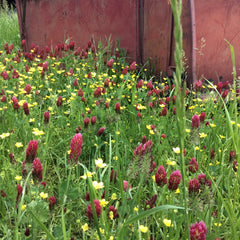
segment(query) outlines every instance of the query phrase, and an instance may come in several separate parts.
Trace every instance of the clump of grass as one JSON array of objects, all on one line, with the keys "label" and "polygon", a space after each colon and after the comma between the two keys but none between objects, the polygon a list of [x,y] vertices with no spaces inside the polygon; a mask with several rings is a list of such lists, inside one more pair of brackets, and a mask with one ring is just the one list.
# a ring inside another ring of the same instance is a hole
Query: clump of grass
[{"label": "clump of grass", "polygon": [[20,46],[20,33],[19,29],[18,18],[16,10],[14,10],[8,9],[8,7],[6,1],[3,1],[3,7],[5,8],[0,8],[0,49],[3,49],[4,44],[7,42],[11,44],[12,42],[14,46],[14,47],[19,48]]}]

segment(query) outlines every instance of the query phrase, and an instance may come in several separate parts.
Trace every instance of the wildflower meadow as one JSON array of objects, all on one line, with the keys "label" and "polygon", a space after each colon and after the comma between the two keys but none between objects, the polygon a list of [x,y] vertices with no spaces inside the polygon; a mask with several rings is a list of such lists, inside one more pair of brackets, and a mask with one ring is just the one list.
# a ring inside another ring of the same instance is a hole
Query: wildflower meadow
[{"label": "wildflower meadow", "polygon": [[[202,78],[191,86],[186,87],[186,81],[181,78],[182,65],[180,59],[174,78],[159,77],[150,72],[147,65],[140,66],[134,61],[129,61],[126,51],[120,47],[119,43],[90,41],[82,46],[76,46],[74,39],[70,39],[53,47],[49,46],[42,48],[33,43],[27,52],[25,39],[18,46],[6,41],[0,52],[0,229],[0,239],[77,239],[200,239],[239,239],[240,227],[239,194],[240,178],[238,167],[240,142],[239,137],[240,124],[238,111],[240,90],[236,73],[229,81],[214,83]],[[181,50],[181,38],[175,38]],[[234,59],[234,49],[230,44],[230,50]]]}]

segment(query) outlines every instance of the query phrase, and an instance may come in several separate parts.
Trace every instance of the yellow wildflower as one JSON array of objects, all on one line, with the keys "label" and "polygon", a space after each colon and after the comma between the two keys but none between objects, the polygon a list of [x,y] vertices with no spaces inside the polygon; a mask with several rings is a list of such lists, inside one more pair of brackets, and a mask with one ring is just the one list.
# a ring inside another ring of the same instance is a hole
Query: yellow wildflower
[{"label": "yellow wildflower", "polygon": [[89,229],[88,223],[84,223],[86,224],[82,225],[82,228],[84,232],[88,231]]},{"label": "yellow wildflower", "polygon": [[95,161],[95,165],[100,168],[104,168],[108,165],[107,164],[102,162],[104,161],[100,158],[96,160]]},{"label": "yellow wildflower", "polygon": [[20,142],[18,142],[14,145],[18,148],[23,147],[23,144]]},{"label": "yellow wildflower", "polygon": [[200,138],[204,138],[208,135],[204,133],[203,133],[199,133],[200,137]]},{"label": "yellow wildflower", "polygon": [[146,233],[148,231],[148,227],[144,226],[145,225],[140,225],[139,228],[142,233]]},{"label": "yellow wildflower", "polygon": [[26,209],[26,205],[23,204],[21,208],[21,210],[25,210]]},{"label": "yellow wildflower", "polygon": [[100,205],[103,207],[106,207],[108,205],[109,201],[104,200],[106,199],[100,199],[102,200],[98,200],[100,201]]},{"label": "yellow wildflower", "polygon": [[114,192],[111,196],[112,201],[113,200],[116,200],[117,198],[116,192],[115,194]]},{"label": "yellow wildflower", "polygon": [[172,221],[168,219],[164,219],[163,222],[165,225],[165,226],[170,227],[172,226],[171,222]]},{"label": "yellow wildflower", "polygon": [[94,188],[96,189],[100,189],[104,188],[104,186],[103,182],[92,181],[94,182],[92,183]]},{"label": "yellow wildflower", "polygon": [[180,148],[178,147],[174,148],[173,147],[173,151],[177,154],[180,154]]},{"label": "yellow wildflower", "polygon": [[9,136],[11,134],[9,133],[2,133],[0,136],[0,138],[4,139],[5,138]]},{"label": "yellow wildflower", "polygon": [[41,192],[40,194],[40,198],[41,197],[44,199],[48,198],[48,193]]},{"label": "yellow wildflower", "polygon": [[18,174],[15,178],[16,181],[18,181],[22,180],[22,176],[18,176]]}]

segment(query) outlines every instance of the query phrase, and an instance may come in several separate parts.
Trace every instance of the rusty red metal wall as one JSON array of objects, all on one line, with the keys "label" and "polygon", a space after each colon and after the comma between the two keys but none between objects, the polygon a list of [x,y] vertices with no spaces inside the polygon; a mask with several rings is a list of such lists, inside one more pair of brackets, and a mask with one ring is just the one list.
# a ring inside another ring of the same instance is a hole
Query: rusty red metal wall
[{"label": "rusty red metal wall", "polygon": [[[42,0],[34,1],[26,0],[25,33],[24,33],[28,46],[33,43],[37,44],[41,47],[55,45],[62,42],[70,37],[75,41],[77,46],[85,46],[90,39],[94,39],[95,41],[108,39],[110,36],[113,41],[119,38],[121,47],[129,49],[132,58],[139,59],[139,20],[138,15],[139,9],[139,0],[123,0],[119,1],[105,0],[101,1],[93,0],[89,0],[85,1],[81,0]],[[21,33],[23,28],[22,24],[23,14],[23,0],[17,0],[17,8]]]},{"label": "rusty red metal wall", "polygon": [[143,44],[143,62],[150,58],[152,59],[152,63],[156,66],[157,70],[160,70],[159,66],[161,66],[161,70],[167,72],[168,67],[169,67],[171,52],[172,25],[172,16],[171,7],[167,1],[144,1],[144,9],[143,13],[144,19]]},{"label": "rusty red metal wall", "polygon": [[203,76],[208,79],[212,79],[216,82],[221,75],[224,81],[232,80],[232,63],[229,45],[223,40],[226,39],[234,46],[236,58],[236,64],[237,70],[239,70],[240,64],[240,30],[239,26],[240,18],[240,0],[200,0],[195,0],[195,10],[196,32],[196,42],[197,50],[193,49],[196,53],[197,63],[196,61],[197,78]]},{"label": "rusty red metal wall", "polygon": [[[91,38],[96,41],[109,39],[110,35],[113,41],[120,39],[120,46],[129,50],[130,61],[133,60],[144,63],[150,58],[153,65],[155,65],[156,73],[162,72],[168,75],[174,70],[174,46],[173,21],[171,7],[167,0],[123,0],[119,1],[105,0],[16,0],[19,19],[20,31],[24,36],[29,48],[31,43],[37,44],[41,47],[48,45],[54,46],[71,37],[75,41],[77,46],[83,47]],[[236,59],[237,67],[239,67],[240,53],[240,32],[237,25],[240,21],[240,0],[200,0],[183,0],[182,22],[183,32],[183,46],[185,54],[185,60],[189,84],[202,77],[210,78],[217,82],[219,76],[223,76],[223,80],[231,80],[232,66],[230,54],[230,50],[224,39],[227,39],[235,48]],[[26,12],[24,20],[24,1],[26,4]]]}]

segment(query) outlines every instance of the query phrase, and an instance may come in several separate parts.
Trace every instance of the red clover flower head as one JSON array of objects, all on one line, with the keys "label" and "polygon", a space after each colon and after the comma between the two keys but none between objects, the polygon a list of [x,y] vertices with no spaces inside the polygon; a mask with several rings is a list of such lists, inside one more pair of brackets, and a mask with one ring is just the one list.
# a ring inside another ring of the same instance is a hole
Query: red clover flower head
[{"label": "red clover flower head", "polygon": [[104,87],[109,87],[109,78],[106,78],[104,82]]},{"label": "red clover flower head", "polygon": [[114,65],[113,64],[114,60],[112,59],[110,59],[107,64],[107,67],[110,68]]},{"label": "red clover flower head", "polygon": [[179,184],[180,184],[181,178],[181,174],[179,170],[174,171],[171,175],[170,175],[168,183],[168,188],[171,190],[175,190],[177,189]]},{"label": "red clover flower head", "polygon": [[30,94],[31,90],[31,85],[29,84],[27,84],[24,89],[26,93],[26,94]]},{"label": "red clover flower head", "polygon": [[197,93],[198,92],[201,90],[202,86],[202,81],[198,80],[200,81],[196,81],[195,85],[195,89]]},{"label": "red clover flower head", "polygon": [[196,113],[192,118],[192,128],[199,128],[199,122],[200,120],[198,115]]},{"label": "red clover flower head", "polygon": [[223,86],[223,83],[221,82],[220,81],[217,85],[217,89],[220,94],[221,94]]},{"label": "red clover flower head", "polygon": [[126,193],[127,189],[131,189],[131,185],[127,182],[129,181],[123,180],[123,189]]},{"label": "red clover flower head", "polygon": [[206,240],[207,228],[204,222],[202,221],[198,222],[200,223],[196,222],[195,224],[191,224],[190,231],[190,239],[193,240]]},{"label": "red clover flower head", "polygon": [[81,154],[83,140],[82,142],[82,134],[80,133],[76,133],[78,134],[75,134],[71,141],[70,147],[71,153],[70,151],[70,155],[69,159],[71,163],[72,162],[76,163],[78,160],[79,155]]},{"label": "red clover flower head", "polygon": [[26,162],[33,162],[33,161],[35,158],[37,154],[38,146],[38,142],[37,140],[33,140],[31,141],[30,141],[26,150]]},{"label": "red clover flower head", "polygon": [[166,172],[164,166],[159,166],[159,167],[157,171],[156,173],[155,171],[155,181],[158,186],[162,187],[167,183]]},{"label": "red clover flower head", "polygon": [[43,64],[43,71],[48,71],[48,62],[46,60]]},{"label": "red clover flower head", "polygon": [[195,158],[191,158],[190,162],[189,163],[189,167],[188,168],[191,173],[194,173],[198,171],[198,167],[199,167],[197,162]]},{"label": "red clover flower head", "polygon": [[62,104],[63,99],[62,98],[60,95],[57,100],[57,105],[59,108]]},{"label": "red clover flower head", "polygon": [[204,122],[206,114],[204,113],[206,112],[202,112],[200,116],[200,122]]},{"label": "red clover flower head", "polygon": [[56,205],[56,200],[54,196],[50,196],[52,197],[49,197],[48,201],[49,199],[49,210],[53,210],[54,208],[55,203]]},{"label": "red clover flower head", "polygon": [[33,161],[32,168],[32,173],[33,179],[38,181],[41,182],[42,180],[42,172],[43,170],[42,165],[39,159],[37,158]]},{"label": "red clover flower head", "polygon": [[236,154],[236,152],[232,150],[231,152],[230,150],[229,157],[229,162],[233,162],[235,158]]},{"label": "red clover flower head", "polygon": [[1,99],[1,102],[6,103],[7,101],[7,100],[5,95],[3,95]]},{"label": "red clover flower head", "polygon": [[9,77],[6,70],[1,73],[1,74],[4,80],[8,80]]},{"label": "red clover flower head", "polygon": [[227,89],[223,91],[225,92],[222,93],[222,97],[224,100],[227,96],[229,92]]},{"label": "red clover flower head", "polygon": [[84,120],[84,127],[87,128],[89,124],[89,118],[87,116]]},{"label": "red clover flower head", "polygon": [[80,87],[78,91],[78,96],[83,97],[84,94],[82,89]]},{"label": "red clover flower head", "polygon": [[140,88],[142,88],[143,84],[143,80],[142,79],[140,80],[139,81],[136,86],[137,90]]},{"label": "red clover flower head", "polygon": [[115,106],[115,112],[118,114],[120,114],[120,103],[118,101]]},{"label": "red clover flower head", "polygon": [[91,117],[91,124],[94,125],[96,124],[96,120],[97,120],[96,116],[92,116],[94,117]]},{"label": "red clover flower head", "polygon": [[124,66],[126,67],[122,70],[122,74],[125,75],[127,74],[128,70],[128,66]]},{"label": "red clover flower head", "polygon": [[[101,210],[102,208],[100,204],[100,201],[96,199],[94,199],[94,203],[97,215],[98,219],[99,218],[101,214]],[[93,217],[93,215],[91,203],[89,203],[87,209],[87,216],[89,220],[90,223]]]},{"label": "red clover flower head", "polygon": [[198,176],[198,179],[199,183],[204,185],[206,182],[206,175],[202,173],[201,172]]},{"label": "red clover flower head", "polygon": [[198,181],[195,177],[192,181],[192,178],[189,182],[189,189],[188,187],[189,191],[189,195],[191,195],[199,192],[200,186]]},{"label": "red clover flower head", "polygon": [[237,161],[233,161],[233,169],[236,173],[238,169],[238,162]]},{"label": "red clover flower head", "polygon": [[73,83],[73,86],[76,87],[78,86],[78,81],[76,77]]},{"label": "red clover flower head", "polygon": [[150,80],[147,84],[147,88],[151,90],[152,88],[153,90],[153,86],[151,81]]},{"label": "red clover flower head", "polygon": [[157,198],[157,194],[156,194],[153,196],[152,197],[150,200],[146,200],[146,203],[145,210],[154,208],[155,206],[155,205]]},{"label": "red clover flower head", "polygon": [[1,193],[1,195],[4,199],[6,197],[6,193],[2,190],[0,191]]},{"label": "red clover flower head", "polygon": [[129,68],[130,71],[134,71],[136,66],[136,62],[134,62],[136,61],[132,62]]},{"label": "red clover flower head", "polygon": [[94,93],[94,97],[97,98],[100,96],[101,96],[101,91],[102,93],[101,88],[102,87],[97,87],[97,88]]},{"label": "red clover flower head", "polygon": [[44,123],[47,124],[49,123],[50,115],[49,111],[46,111],[44,114]]},{"label": "red clover flower head", "polygon": [[101,127],[98,131],[96,135],[96,136],[100,137],[104,132],[105,131],[105,127]]},{"label": "red clover flower head", "polygon": [[26,102],[23,103],[23,108],[25,115],[27,115],[28,117],[29,113],[28,103]]},{"label": "red clover flower head", "polygon": [[172,98],[173,104],[174,106],[176,103],[176,98],[175,94]]},{"label": "red clover flower head", "polygon": [[16,198],[17,204],[20,199],[21,198],[23,189],[21,185],[19,183],[17,186],[17,200]]}]

